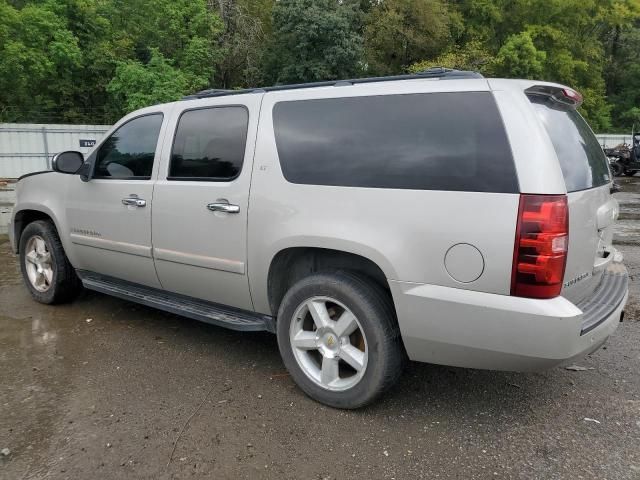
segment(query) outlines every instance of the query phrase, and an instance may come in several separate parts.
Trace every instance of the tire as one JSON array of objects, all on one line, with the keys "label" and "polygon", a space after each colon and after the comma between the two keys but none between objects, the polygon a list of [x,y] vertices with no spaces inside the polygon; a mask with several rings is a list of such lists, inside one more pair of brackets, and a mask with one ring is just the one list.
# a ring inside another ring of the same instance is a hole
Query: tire
[{"label": "tire", "polygon": [[625,175],[630,177],[634,176],[637,172],[638,171],[632,170],[626,170],[624,173]]},{"label": "tire", "polygon": [[615,162],[610,164],[611,171],[614,176],[619,176],[623,175],[625,170],[624,165],[619,162]]},{"label": "tire", "polygon": [[68,302],[75,298],[83,288],[76,274],[74,269],[67,258],[56,230],[52,222],[43,220],[39,220],[28,224],[22,233],[19,246],[21,271],[23,279],[33,298],[40,303],[53,304]]},{"label": "tire", "polygon": [[[311,398],[328,406],[346,409],[354,409],[369,404],[397,381],[402,372],[406,357],[390,295],[371,280],[350,272],[340,271],[332,273],[317,273],[300,280],[289,289],[282,300],[277,317],[277,333],[279,349],[285,366],[298,386]],[[323,316],[317,312],[328,313],[330,320],[325,323],[326,327],[318,328],[318,322],[311,313],[312,307],[317,316]],[[339,333],[344,323],[356,324],[357,330],[345,329],[346,335]],[[324,370],[325,362],[329,373],[325,376]],[[359,371],[350,365],[363,366]],[[347,312],[353,314],[355,322],[348,316]],[[346,321],[339,325],[338,319]],[[304,342],[304,348],[298,347]],[[328,378],[333,380],[324,382]]]}]

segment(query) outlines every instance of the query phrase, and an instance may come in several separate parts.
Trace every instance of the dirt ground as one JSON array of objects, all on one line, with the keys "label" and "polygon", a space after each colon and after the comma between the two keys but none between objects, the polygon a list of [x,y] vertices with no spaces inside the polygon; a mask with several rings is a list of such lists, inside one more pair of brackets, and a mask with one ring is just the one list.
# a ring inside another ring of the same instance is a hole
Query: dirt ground
[{"label": "dirt ground", "polygon": [[640,317],[638,313],[640,256],[640,177],[621,180],[626,191],[618,195],[623,207],[617,238],[632,276],[630,303],[625,321],[604,348],[576,363],[588,370],[573,371],[562,368],[528,374],[481,371],[411,363],[397,387],[373,406],[357,411],[340,411],[321,406],[303,395],[283,369],[274,335],[232,332],[87,291],[71,305],[48,307],[32,302],[18,275],[18,266],[5,237],[0,237],[0,479],[102,479],[123,478],[308,479],[503,478],[526,479],[640,479]]}]

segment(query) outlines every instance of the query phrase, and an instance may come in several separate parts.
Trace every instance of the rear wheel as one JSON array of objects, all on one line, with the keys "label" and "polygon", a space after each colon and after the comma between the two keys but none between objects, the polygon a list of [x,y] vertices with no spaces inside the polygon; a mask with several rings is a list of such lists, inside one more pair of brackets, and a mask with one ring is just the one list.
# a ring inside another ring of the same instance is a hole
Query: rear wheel
[{"label": "rear wheel", "polygon": [[277,324],[278,343],[283,360],[293,379],[308,396],[331,407],[345,408],[357,408],[368,404],[393,384],[400,377],[405,355],[389,294],[369,280],[348,272],[314,274],[298,282],[287,292],[280,306]]},{"label": "rear wheel", "polygon": [[48,221],[40,220],[31,223],[25,228],[20,238],[20,262],[23,279],[33,298],[39,302],[47,304],[60,303],[71,300],[81,291],[81,284],[66,256],[54,225]]},{"label": "rear wheel", "polygon": [[633,176],[638,172],[635,170],[627,170],[623,173],[627,176]]}]

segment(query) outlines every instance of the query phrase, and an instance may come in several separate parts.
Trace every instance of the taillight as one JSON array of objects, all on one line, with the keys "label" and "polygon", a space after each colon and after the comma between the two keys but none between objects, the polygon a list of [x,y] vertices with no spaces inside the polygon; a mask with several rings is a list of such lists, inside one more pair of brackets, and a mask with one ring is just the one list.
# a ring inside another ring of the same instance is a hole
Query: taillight
[{"label": "taillight", "polygon": [[567,98],[573,101],[575,104],[580,105],[583,103],[583,96],[578,92],[572,89],[568,88],[564,88],[562,91],[563,95]]},{"label": "taillight", "polygon": [[575,110],[579,108],[583,102],[583,96],[578,92],[572,89],[551,85],[535,85],[526,89],[525,92],[528,96],[545,97],[557,106],[564,106],[571,110]]},{"label": "taillight", "polygon": [[511,295],[536,298],[552,298],[559,295],[562,287],[566,263],[568,240],[568,207],[566,195],[533,195],[523,194],[520,198],[512,271]]}]

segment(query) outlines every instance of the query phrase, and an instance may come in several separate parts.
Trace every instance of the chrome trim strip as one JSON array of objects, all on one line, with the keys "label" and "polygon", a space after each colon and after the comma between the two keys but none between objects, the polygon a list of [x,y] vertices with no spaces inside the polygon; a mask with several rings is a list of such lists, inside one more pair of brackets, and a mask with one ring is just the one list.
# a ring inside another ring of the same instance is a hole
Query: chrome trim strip
[{"label": "chrome trim strip", "polygon": [[151,258],[151,247],[147,246],[110,240],[72,233],[70,235],[72,243],[80,245],[123,253],[139,256]]},{"label": "chrome trim strip", "polygon": [[240,261],[226,259],[199,255],[189,254],[166,249],[153,248],[154,259],[199,267],[206,268],[240,274],[245,274],[245,263]]}]

